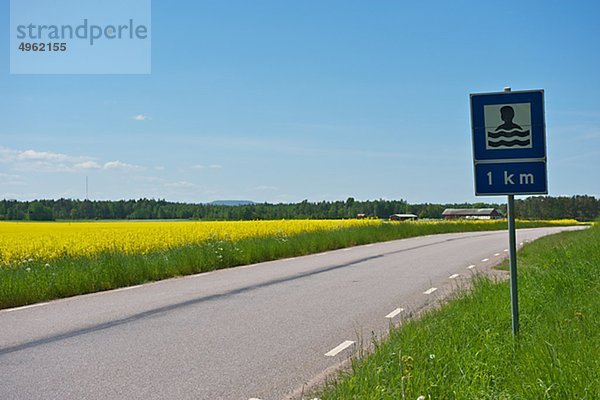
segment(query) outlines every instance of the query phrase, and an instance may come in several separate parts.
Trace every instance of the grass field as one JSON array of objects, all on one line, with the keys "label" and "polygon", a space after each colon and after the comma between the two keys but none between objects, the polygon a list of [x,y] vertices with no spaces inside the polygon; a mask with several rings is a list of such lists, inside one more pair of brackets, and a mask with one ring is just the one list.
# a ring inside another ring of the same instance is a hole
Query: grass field
[{"label": "grass field", "polygon": [[388,340],[375,344],[375,352],[364,359],[354,361],[352,371],[319,395],[321,399],[533,399],[600,399],[600,225],[584,231],[559,234],[544,238],[526,246],[519,254],[519,296],[521,331],[515,341],[512,336],[509,282],[496,283],[482,278],[477,281],[472,291],[417,320],[405,321],[399,329],[393,329]]},{"label": "grass field", "polygon": [[[285,221],[196,222],[80,222],[76,223],[58,222],[39,223],[29,222],[0,222],[0,308],[4,308],[75,295],[105,290],[172,277],[287,257],[296,256],[374,242],[431,234],[466,231],[506,229],[506,221],[405,222],[393,223],[376,220],[291,220]],[[576,224],[573,220],[561,221],[519,221],[518,226],[523,227]]]}]

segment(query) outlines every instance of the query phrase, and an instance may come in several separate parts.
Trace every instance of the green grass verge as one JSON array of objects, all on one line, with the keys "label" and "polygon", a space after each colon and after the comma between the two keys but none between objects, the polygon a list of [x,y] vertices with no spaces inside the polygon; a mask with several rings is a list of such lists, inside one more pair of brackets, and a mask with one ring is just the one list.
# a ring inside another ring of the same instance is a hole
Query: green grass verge
[{"label": "green grass verge", "polygon": [[[283,258],[303,255],[369,243],[433,234],[470,231],[506,229],[506,220],[492,223],[463,222],[411,223],[386,223],[376,226],[343,229],[332,231],[315,232],[293,236],[279,236],[248,239],[236,241],[216,240],[143,255],[128,255],[106,252],[91,257],[65,258],[48,262],[37,260],[11,268],[0,268],[0,308],[7,308],[76,295],[123,287],[162,279]],[[523,228],[555,225],[551,223],[537,221],[518,221],[517,226]]]},{"label": "green grass verge", "polygon": [[422,396],[429,399],[600,399],[600,225],[584,231],[564,233],[543,238],[525,247],[519,254],[519,298],[521,331],[515,341],[512,336],[509,282],[495,283],[483,278],[477,281],[472,291],[438,309],[425,314],[421,319],[405,322],[399,329],[391,329],[389,340],[375,344],[375,352],[364,359],[354,361],[352,371],[328,387],[319,397],[324,400],[337,399],[416,399]]}]

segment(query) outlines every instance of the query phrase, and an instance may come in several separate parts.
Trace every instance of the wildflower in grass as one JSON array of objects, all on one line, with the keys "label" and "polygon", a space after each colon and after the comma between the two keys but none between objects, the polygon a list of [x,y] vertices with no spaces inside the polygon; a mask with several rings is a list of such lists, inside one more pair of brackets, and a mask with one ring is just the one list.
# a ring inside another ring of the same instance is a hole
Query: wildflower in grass
[{"label": "wildflower in grass", "polygon": [[414,367],[413,365],[413,361],[414,361],[412,357],[408,355],[401,355],[400,358],[400,366],[402,373],[402,380],[411,378],[411,371],[412,373]]}]

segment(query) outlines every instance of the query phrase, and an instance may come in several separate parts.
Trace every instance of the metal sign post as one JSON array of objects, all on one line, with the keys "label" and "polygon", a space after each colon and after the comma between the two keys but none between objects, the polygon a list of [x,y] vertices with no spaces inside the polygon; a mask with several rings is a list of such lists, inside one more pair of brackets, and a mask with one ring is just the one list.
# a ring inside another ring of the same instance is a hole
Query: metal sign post
[{"label": "metal sign post", "polygon": [[[517,335],[519,331],[519,319],[518,296],[517,271],[516,231],[515,216],[514,195],[510,194],[507,198],[507,214],[508,222],[509,244],[510,286],[511,301],[512,329],[513,336]],[[505,87],[503,92],[511,92],[511,87]]]},{"label": "metal sign post", "polygon": [[512,92],[507,86],[502,93],[470,94],[475,183],[475,192],[476,196],[495,195],[508,195],[507,211],[509,238],[510,283],[513,337],[517,335],[519,330],[519,320],[517,282],[517,262],[514,195],[523,194],[547,194],[546,143],[545,139],[544,94],[542,90]]},{"label": "metal sign post", "polygon": [[514,195],[508,195],[507,212],[508,222],[509,244],[510,281],[511,306],[512,312],[512,328],[513,336],[517,335],[519,331],[519,313],[518,302],[517,269],[516,235],[514,200]]}]

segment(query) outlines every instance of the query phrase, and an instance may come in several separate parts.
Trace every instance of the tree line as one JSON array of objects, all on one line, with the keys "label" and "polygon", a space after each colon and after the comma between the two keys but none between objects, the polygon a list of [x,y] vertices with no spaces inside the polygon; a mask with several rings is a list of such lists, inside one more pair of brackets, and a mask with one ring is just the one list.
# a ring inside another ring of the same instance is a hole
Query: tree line
[{"label": "tree line", "polygon": [[[256,220],[279,219],[335,219],[363,217],[386,218],[395,213],[411,213],[421,218],[440,218],[444,208],[497,208],[501,213],[506,214],[506,204],[486,203],[436,204],[432,203],[410,204],[404,200],[381,200],[358,201],[351,197],[344,201],[332,201],[310,202],[306,200],[298,203],[282,204],[272,204],[266,203],[231,206],[225,205],[180,203],[151,199],[108,201],[97,201],[68,199],[27,201],[7,200],[0,201],[0,220],[101,220],[124,219],[188,219],[211,220]],[[536,219],[549,219],[572,218],[584,221],[597,219],[600,215],[600,199],[590,196],[555,197],[541,196],[515,201],[517,218]]]}]

